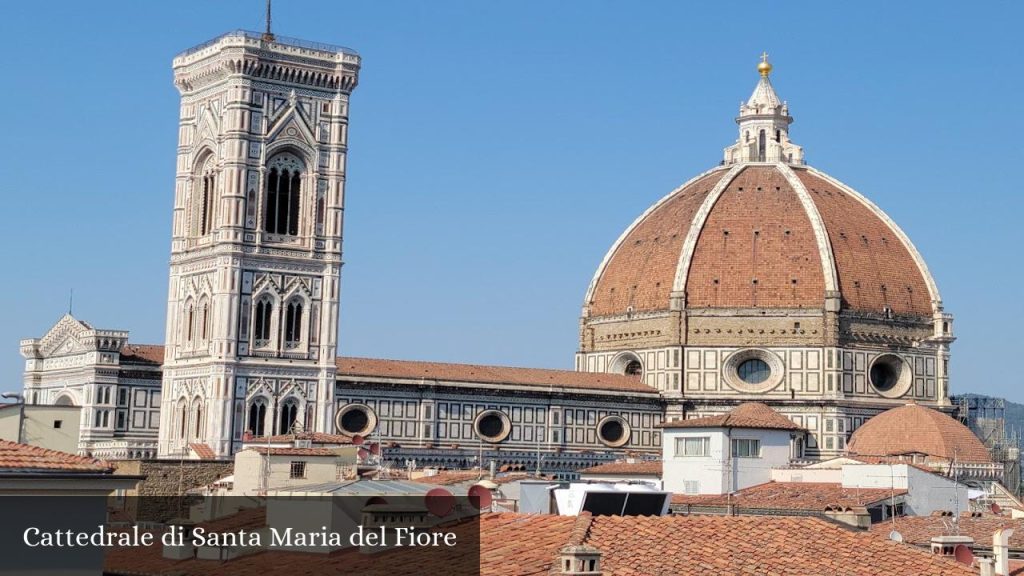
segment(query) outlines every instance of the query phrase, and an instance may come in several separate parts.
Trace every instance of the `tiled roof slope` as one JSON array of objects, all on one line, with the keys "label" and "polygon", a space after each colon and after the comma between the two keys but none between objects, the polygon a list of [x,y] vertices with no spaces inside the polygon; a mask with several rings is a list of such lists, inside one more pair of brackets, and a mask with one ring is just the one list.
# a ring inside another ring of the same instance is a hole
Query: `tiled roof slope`
[{"label": "tiled roof slope", "polygon": [[316,432],[304,432],[293,434],[281,434],[269,437],[261,436],[255,436],[246,438],[244,442],[249,445],[257,445],[262,442],[274,444],[285,443],[290,443],[296,440],[308,440],[313,444],[325,444],[348,445],[352,444],[352,438],[345,435]]},{"label": "tiled roof slope", "polygon": [[635,576],[655,574],[694,576],[749,574],[866,576],[871,575],[937,575],[951,576],[975,574],[972,569],[948,559],[861,532],[847,529],[814,517],[720,516],[617,517],[595,517],[585,543],[601,550],[604,575]]},{"label": "tiled roof slope", "polygon": [[212,448],[208,444],[202,443],[189,443],[189,447],[201,460],[212,460],[216,459],[216,455]]},{"label": "tiled roof slope", "polygon": [[93,458],[80,456],[63,452],[4,440],[0,440],[0,475],[16,473],[108,473],[113,471],[113,466],[107,462]]},{"label": "tiled roof slope", "polygon": [[854,432],[848,443],[848,452],[853,456],[882,456],[919,453],[963,462],[991,463],[990,454],[983,443],[965,426],[943,413],[917,404],[908,404],[881,413],[871,418]]},{"label": "tiled roof slope", "polygon": [[142,364],[158,366],[162,365],[164,358],[164,345],[128,344],[123,347],[120,353],[120,359],[121,363],[136,364]]},{"label": "tiled roof slope", "polygon": [[739,405],[728,413],[691,419],[666,421],[658,425],[663,428],[706,428],[710,427],[796,430],[802,430],[801,427],[763,403],[755,402],[747,402]]},{"label": "tiled roof slope", "polygon": [[634,462],[610,462],[583,469],[578,471],[580,474],[599,475],[650,475],[661,476],[662,472],[662,461],[636,461]]},{"label": "tiled roof slope", "polygon": [[624,375],[528,368],[448,363],[341,357],[337,359],[338,377],[373,377],[464,382],[475,383],[571,388],[587,390],[621,391],[656,396],[658,391],[645,385],[637,378]]},{"label": "tiled roof slope", "polygon": [[[887,538],[890,532],[894,529],[900,533],[906,543],[924,546],[928,546],[932,537],[947,534],[952,518],[940,516],[909,516],[896,518],[895,522],[889,521],[871,525],[870,532],[882,538]],[[959,533],[973,538],[977,547],[991,548],[994,532],[1001,528],[1014,528],[1014,532],[1009,539],[1010,548],[1024,551],[1024,519],[1012,519],[1007,516],[984,515],[980,517],[960,516],[957,520]]]},{"label": "tiled roof slope", "polygon": [[906,490],[847,488],[838,483],[798,482],[769,482],[742,489],[731,496],[723,495],[691,495],[675,494],[672,499],[672,505],[711,506],[716,507],[730,504],[741,508],[765,510],[823,511],[827,506],[853,507],[863,506],[885,500],[891,497],[906,494]]},{"label": "tiled roof slope", "polygon": [[[528,515],[510,514],[484,514],[479,523],[480,553],[471,572],[486,576],[537,576],[549,574],[558,552],[563,546],[586,544],[602,552],[602,573],[606,576],[646,576],[657,574],[704,576],[746,574],[870,576],[897,574],[960,576],[975,574],[970,568],[919,549],[810,517],[706,516],[637,517]],[[276,551],[247,555],[231,561],[175,560],[163,558],[158,547],[113,549],[107,556],[106,572],[115,575],[187,574],[194,576],[258,574],[379,574],[385,565],[389,576],[454,573],[447,554],[426,556],[403,549],[368,556],[352,550],[327,555]],[[478,529],[474,524],[468,524],[455,530]]]},{"label": "tiled roof slope", "polygon": [[252,446],[245,449],[246,451],[253,450],[264,455],[269,454],[273,456],[336,456],[335,452],[326,448],[305,448],[283,447],[266,447]]}]

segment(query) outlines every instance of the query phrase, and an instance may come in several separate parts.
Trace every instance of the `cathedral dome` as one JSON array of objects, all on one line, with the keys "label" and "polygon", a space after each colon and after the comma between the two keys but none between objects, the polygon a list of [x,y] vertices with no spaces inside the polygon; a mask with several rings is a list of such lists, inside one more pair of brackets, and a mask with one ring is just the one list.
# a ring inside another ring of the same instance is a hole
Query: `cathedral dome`
[{"label": "cathedral dome", "polygon": [[789,104],[779,99],[769,79],[771,67],[765,54],[758,68],[760,79],[749,99],[740,106],[738,140],[726,149],[722,164],[689,181],[654,204],[628,228],[606,254],[587,291],[583,312],[585,319],[687,309],[824,309],[838,312],[843,310],[885,317],[908,316],[931,319],[941,308],[939,293],[921,257],[909,239],[883,211],[854,189],[803,163],[803,149],[789,140]]},{"label": "cathedral dome", "polygon": [[592,282],[584,306],[584,316],[595,317],[670,310],[674,308],[825,308],[827,296],[838,296],[840,309],[873,314],[932,317],[940,297],[924,262],[908,238],[885,213],[859,193],[827,175],[806,165],[779,163],[739,163],[715,168],[689,181],[652,206],[626,230],[605,257]]},{"label": "cathedral dome", "polygon": [[991,458],[984,444],[965,426],[944,413],[916,404],[909,404],[880,413],[871,418],[855,431],[848,443],[848,454],[864,456],[891,456],[911,454],[919,454],[962,462],[991,462]]}]

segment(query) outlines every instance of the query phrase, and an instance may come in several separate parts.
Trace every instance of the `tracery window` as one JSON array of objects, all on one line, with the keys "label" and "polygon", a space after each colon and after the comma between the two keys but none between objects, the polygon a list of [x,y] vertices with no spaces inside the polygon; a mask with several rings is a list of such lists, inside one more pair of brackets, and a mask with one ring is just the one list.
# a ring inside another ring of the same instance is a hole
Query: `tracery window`
[{"label": "tracery window", "polygon": [[297,235],[299,218],[301,190],[301,180],[304,164],[294,155],[287,153],[275,155],[268,163],[266,178],[266,203],[264,213],[264,230],[270,233],[284,235]]},{"label": "tracery window", "polygon": [[293,432],[293,428],[297,420],[298,412],[298,405],[294,400],[290,399],[281,404],[278,434],[287,434]]},{"label": "tracery window", "polygon": [[256,347],[262,347],[269,344],[271,336],[271,328],[273,308],[273,302],[269,296],[263,296],[258,301],[254,308],[253,331],[253,339]]},{"label": "tracery window", "polygon": [[263,398],[257,398],[252,403],[249,410],[247,431],[256,436],[263,436],[265,431],[266,403]]},{"label": "tracery window", "polygon": [[185,321],[183,329],[184,333],[183,335],[185,342],[191,343],[193,341],[194,331],[195,314],[194,305],[190,299],[186,304],[185,317]]},{"label": "tracery window", "polygon": [[196,230],[200,236],[205,236],[212,230],[214,205],[216,190],[216,182],[215,163],[212,153],[204,161],[195,181],[198,192],[196,208]]},{"label": "tracery window", "polygon": [[285,336],[284,341],[286,347],[296,347],[302,342],[301,333],[303,307],[302,302],[298,300],[293,300],[287,305],[285,319]]}]

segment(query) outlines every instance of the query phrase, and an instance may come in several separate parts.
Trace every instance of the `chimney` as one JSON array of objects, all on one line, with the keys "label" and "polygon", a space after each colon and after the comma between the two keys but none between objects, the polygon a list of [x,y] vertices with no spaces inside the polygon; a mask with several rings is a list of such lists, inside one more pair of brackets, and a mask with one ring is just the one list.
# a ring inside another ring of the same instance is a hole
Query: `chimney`
[{"label": "chimney", "polygon": [[192,537],[195,526],[195,523],[188,519],[182,518],[178,518],[167,521],[168,529],[175,533],[175,537],[164,540],[162,550],[162,556],[167,559],[180,560],[192,559],[196,556],[195,548],[192,543]]},{"label": "chimney", "polygon": [[1006,576],[1010,575],[1008,553],[1009,546],[1008,539],[1015,531],[1011,528],[1003,528],[996,531],[993,536],[993,553],[995,566],[994,569],[995,576]]},{"label": "chimney", "polygon": [[587,545],[568,545],[559,550],[558,571],[553,573],[565,576],[602,576],[600,562],[602,554],[598,549]]},{"label": "chimney", "polygon": [[993,560],[990,558],[979,558],[978,563],[980,572],[980,576],[994,576],[993,564]]}]

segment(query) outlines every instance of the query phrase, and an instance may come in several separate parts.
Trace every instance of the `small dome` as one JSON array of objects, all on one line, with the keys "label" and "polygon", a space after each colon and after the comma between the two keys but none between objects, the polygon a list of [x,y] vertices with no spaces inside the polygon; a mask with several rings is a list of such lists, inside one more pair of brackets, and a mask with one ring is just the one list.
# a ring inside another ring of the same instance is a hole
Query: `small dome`
[{"label": "small dome", "polygon": [[848,444],[848,454],[866,456],[890,456],[908,454],[920,454],[963,462],[991,462],[991,458],[985,446],[968,428],[944,413],[916,404],[908,404],[876,415],[854,432]]}]

